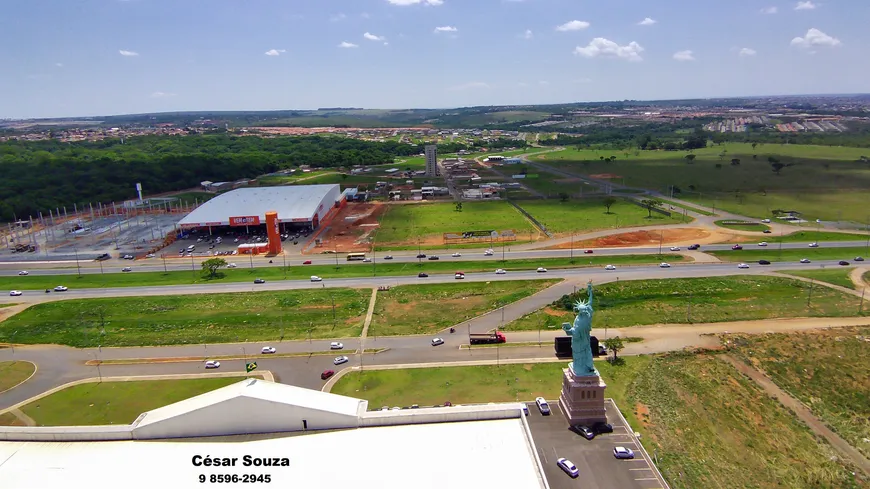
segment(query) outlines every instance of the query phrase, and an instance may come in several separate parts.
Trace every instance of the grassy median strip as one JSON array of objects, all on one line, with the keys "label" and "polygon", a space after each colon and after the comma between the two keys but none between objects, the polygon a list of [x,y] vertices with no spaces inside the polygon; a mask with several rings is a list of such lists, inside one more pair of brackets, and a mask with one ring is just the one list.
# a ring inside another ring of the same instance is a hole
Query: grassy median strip
[{"label": "grassy median strip", "polygon": [[[286,353],[244,355],[225,355],[194,357],[168,357],[121,359],[95,360],[89,360],[84,364],[89,366],[104,365],[125,365],[148,364],[173,363],[204,362],[208,360],[260,360],[274,358],[285,358],[319,356],[338,356],[342,354],[343,350],[330,350],[326,351]],[[377,349],[365,349],[364,354],[376,354],[388,350],[388,348],[381,348]],[[358,349],[343,353],[351,355],[358,354]]]},{"label": "grassy median strip", "polygon": [[0,364],[0,393],[15,386],[27,379],[33,374],[36,368],[33,363],[25,361],[2,361]]},{"label": "grassy median strip", "polygon": [[[600,285],[595,288],[596,327],[623,327],[654,324],[702,323],[797,317],[845,317],[859,315],[860,298],[839,291],[789,278],[758,276],[735,276],[710,278],[684,278],[661,280],[623,281]],[[503,327],[504,332],[558,329],[563,322],[572,322],[574,314],[569,308],[574,299],[587,297],[584,289],[574,297],[567,296],[549,306],[512,322]]]},{"label": "grassy median strip", "polygon": [[831,268],[823,269],[800,271],[793,271],[781,272],[790,275],[808,278],[851,289],[857,288],[850,278],[850,275],[854,268]]},{"label": "grassy median strip", "polygon": [[[271,280],[309,280],[313,274],[328,280],[336,278],[406,276],[424,272],[429,274],[462,272],[494,272],[498,267],[510,271],[529,271],[541,267],[554,269],[577,268],[610,264],[621,265],[658,263],[664,260],[675,264],[688,259],[680,255],[667,254],[660,257],[656,255],[577,256],[572,260],[568,258],[551,258],[508,260],[495,259],[486,261],[452,261],[447,258],[435,261],[423,260],[419,263],[400,263],[382,260],[380,252],[375,263],[348,262],[340,255],[338,265],[299,265],[284,267],[241,268],[220,270],[217,277],[209,279],[202,274],[197,263],[195,271],[108,273],[103,274],[95,273],[84,274],[9,276],[0,277],[0,287],[21,290],[45,290],[61,284],[71,288],[101,288],[204,284],[216,284],[250,282],[257,278]],[[159,259],[136,264],[160,265]]]}]

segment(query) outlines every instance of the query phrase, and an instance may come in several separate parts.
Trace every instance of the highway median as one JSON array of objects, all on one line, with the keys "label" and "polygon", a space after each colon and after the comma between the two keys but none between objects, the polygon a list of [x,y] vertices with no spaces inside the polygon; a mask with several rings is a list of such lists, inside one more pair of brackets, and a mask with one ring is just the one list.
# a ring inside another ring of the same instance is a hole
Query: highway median
[{"label": "highway median", "polygon": [[[181,363],[204,362],[208,360],[216,360],[220,361],[231,360],[258,360],[274,358],[286,358],[320,356],[330,356],[342,353],[341,351],[333,350],[325,351],[265,354],[245,355],[227,355],[205,356],[142,358],[120,359],[89,360],[84,363],[88,366],[107,365],[129,365],[152,364]],[[390,349],[388,348],[378,348],[374,349],[365,349],[363,354],[378,354]],[[359,354],[359,350],[355,350],[350,354]]]}]

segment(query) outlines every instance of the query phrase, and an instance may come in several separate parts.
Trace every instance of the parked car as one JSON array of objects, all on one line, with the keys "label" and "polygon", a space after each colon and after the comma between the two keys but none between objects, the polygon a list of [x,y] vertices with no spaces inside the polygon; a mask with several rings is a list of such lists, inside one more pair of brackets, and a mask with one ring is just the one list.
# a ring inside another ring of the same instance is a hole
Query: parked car
[{"label": "parked car", "polygon": [[455,252],[450,256],[455,257],[461,257],[461,254],[457,252]]},{"label": "parked car", "polygon": [[123,269],[122,267],[122,272],[132,272],[132,268],[130,267],[124,267]]},{"label": "parked car", "polygon": [[849,264],[849,262],[844,260],[842,260],[837,263],[842,266],[848,266]]},{"label": "parked car", "polygon": [[383,258],[386,260],[392,260],[393,258],[393,256],[391,255],[387,255]]},{"label": "parked car", "polygon": [[689,250],[697,250],[700,248],[700,244],[693,244],[689,246],[686,248]]},{"label": "parked car", "polygon": [[339,365],[345,363],[349,361],[349,358],[346,356],[338,356],[333,360],[334,365]]},{"label": "parked car", "polygon": [[444,340],[442,338],[438,337],[431,339],[431,345],[434,346],[438,346],[444,344]]},{"label": "parked car", "polygon": [[594,424],[592,428],[595,432],[599,434],[606,433],[611,433],[614,431],[612,425],[608,423],[603,422],[599,422]]},{"label": "parked car", "polygon": [[670,251],[681,251],[681,248],[676,246],[672,247],[670,247]]},{"label": "parked car", "polygon": [[592,440],[595,436],[595,433],[588,427],[584,425],[576,425],[574,428],[579,434],[588,440]]},{"label": "parked car", "polygon": [[634,454],[632,450],[628,448],[618,446],[614,448],[613,453],[616,459],[634,459]]},{"label": "parked car", "polygon": [[507,272],[503,269],[496,269],[495,272],[497,274],[504,274]]},{"label": "parked car", "polygon": [[741,263],[737,265],[737,268],[742,269],[746,269],[750,268],[748,264],[744,263]]},{"label": "parked car", "polygon": [[320,282],[323,280],[322,277],[318,276],[314,275],[316,276],[311,276],[310,279],[311,282]]},{"label": "parked car", "polygon": [[607,270],[611,271],[616,270],[616,267],[614,265],[610,264],[605,266],[605,270]]},{"label": "parked car", "polygon": [[546,400],[542,397],[538,397],[534,400],[537,406],[542,415],[550,415],[551,411],[549,405]]},{"label": "parked car", "polygon": [[557,465],[571,477],[576,479],[579,475],[579,471],[575,465],[569,460],[565,458],[558,458],[557,461]]},{"label": "parked car", "polygon": [[54,291],[59,292],[67,291],[68,289],[68,287],[60,285],[59,285],[54,288]]},{"label": "parked car", "polygon": [[332,376],[333,376],[335,372],[332,370],[325,370],[321,375],[321,379],[324,380],[328,379]]},{"label": "parked car", "polygon": [[265,280],[260,278],[256,278],[253,283],[257,284],[261,284],[265,283]]},{"label": "parked car", "polygon": [[205,362],[205,368],[208,369],[214,369],[219,368],[221,364],[220,363],[219,361],[210,360]]},{"label": "parked car", "polygon": [[262,347],[261,354],[272,354],[276,353],[276,348],[268,346]]},{"label": "parked car", "polygon": [[758,246],[761,247],[767,247],[768,245],[768,243],[766,242],[762,242],[758,243]]},{"label": "parked car", "polygon": [[330,345],[330,349],[334,350],[338,350],[343,349],[343,344],[340,342],[331,342]]},{"label": "parked car", "polygon": [[13,290],[8,294],[11,296],[21,296],[22,294],[22,292],[17,290]]},{"label": "parked car", "polygon": [[539,273],[546,273],[547,271],[547,269],[542,267],[538,267],[536,271]]},{"label": "parked car", "polygon": [[800,263],[811,263],[811,260],[810,260],[806,258],[802,258],[800,261]]},{"label": "parked car", "polygon": [[812,242],[814,243],[810,243],[808,246],[812,248],[819,247],[818,243],[816,242]]},{"label": "parked car", "polygon": [[738,244],[734,244],[731,249],[734,250],[741,250],[744,248],[740,245]]},{"label": "parked car", "polygon": [[19,271],[18,274],[20,276],[25,276],[29,275],[29,272],[27,271]]},{"label": "parked car", "polygon": [[522,409],[525,416],[529,416],[529,410],[527,406],[527,405],[524,404]]},{"label": "parked car", "polygon": [[663,262],[658,266],[661,268],[669,268],[672,266],[669,263]]}]

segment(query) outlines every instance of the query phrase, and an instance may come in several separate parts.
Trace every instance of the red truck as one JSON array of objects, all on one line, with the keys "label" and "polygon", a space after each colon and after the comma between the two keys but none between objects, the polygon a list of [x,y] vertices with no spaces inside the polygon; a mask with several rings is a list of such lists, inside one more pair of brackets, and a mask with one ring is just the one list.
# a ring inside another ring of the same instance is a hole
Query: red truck
[{"label": "red truck", "polygon": [[506,338],[503,333],[497,331],[491,333],[473,334],[469,334],[469,340],[471,345],[478,344],[485,344],[502,343],[506,343]]}]

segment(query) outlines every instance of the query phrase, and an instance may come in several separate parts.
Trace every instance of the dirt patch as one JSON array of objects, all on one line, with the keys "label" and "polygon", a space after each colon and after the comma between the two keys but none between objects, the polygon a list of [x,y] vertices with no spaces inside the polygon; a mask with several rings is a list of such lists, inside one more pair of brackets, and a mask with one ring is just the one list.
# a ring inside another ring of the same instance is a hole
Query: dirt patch
[{"label": "dirt patch", "polygon": [[332,220],[327,226],[325,230],[316,236],[321,240],[321,245],[309,248],[305,253],[318,254],[326,250],[335,250],[340,253],[359,252],[371,252],[371,236],[377,229],[379,225],[379,219],[387,209],[383,203],[348,203]]},{"label": "dirt patch", "polygon": [[641,403],[637,403],[635,407],[635,414],[639,422],[646,428],[651,424],[650,417],[649,408],[645,405]]},{"label": "dirt patch", "polygon": [[623,178],[622,176],[614,174],[608,173],[605,173],[601,174],[597,174],[589,175],[590,178],[597,179],[619,179]]},{"label": "dirt patch", "polygon": [[[660,243],[670,245],[708,244],[726,242],[739,242],[752,241],[751,237],[727,234],[699,228],[677,228],[672,229],[641,231],[630,232],[610,235],[597,238],[574,242],[574,248],[598,248],[617,247],[654,246]],[[545,249],[570,249],[571,243],[565,242]]]}]

